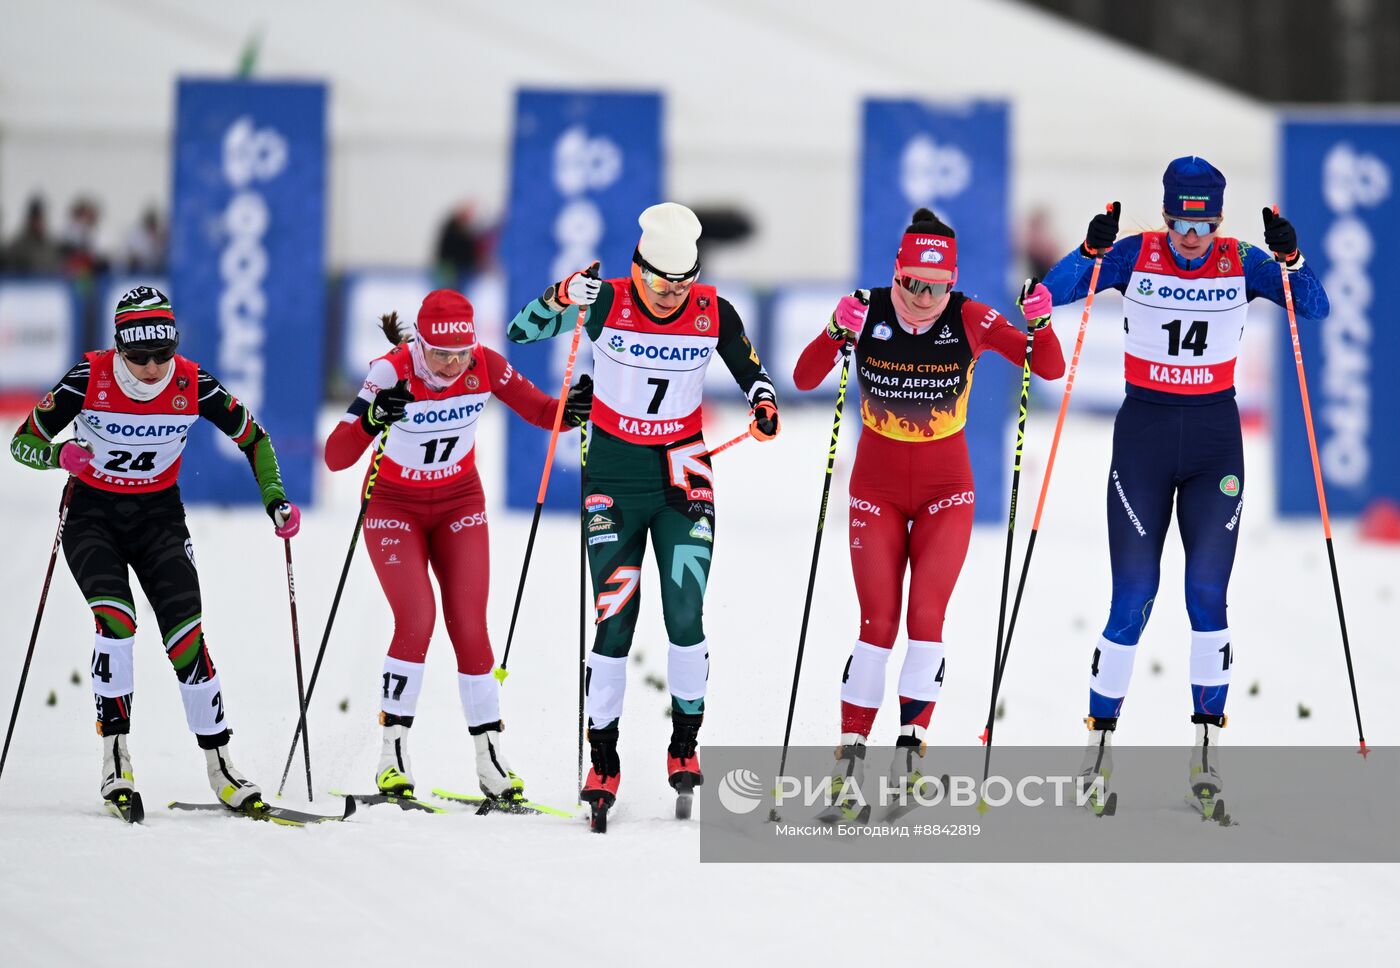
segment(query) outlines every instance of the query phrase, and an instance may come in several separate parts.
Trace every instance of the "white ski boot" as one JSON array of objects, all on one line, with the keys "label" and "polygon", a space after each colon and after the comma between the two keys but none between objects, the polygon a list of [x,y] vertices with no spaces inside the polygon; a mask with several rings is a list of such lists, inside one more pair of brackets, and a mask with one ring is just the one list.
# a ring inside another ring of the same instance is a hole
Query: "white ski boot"
[{"label": "white ski boot", "polygon": [[1077,800],[1096,816],[1113,816],[1116,812],[1117,794],[1109,791],[1108,786],[1113,769],[1112,752],[1112,737],[1116,727],[1117,718],[1111,719],[1088,717],[1084,720],[1090,732],[1083,761],[1077,779]]},{"label": "white ski boot", "polygon": [[261,801],[261,792],[259,786],[249,780],[234,767],[228,756],[228,744],[212,749],[203,749],[206,759],[208,780],[211,788],[219,801],[233,810],[244,811],[257,806]]},{"label": "white ski boot", "polygon": [[866,748],[866,737],[857,733],[842,733],[840,743],[834,751],[838,766],[830,781],[831,804],[817,814],[817,820],[829,824],[842,822],[853,823],[867,823],[872,809],[864,799],[863,788]]},{"label": "white ski boot", "polygon": [[124,794],[129,795],[135,792],[133,769],[127,747],[127,734],[121,734],[110,736],[102,736],[103,754],[103,779],[101,785],[101,794],[104,800],[116,801]]},{"label": "white ski boot", "polygon": [[1229,825],[1231,821],[1225,806],[1219,756],[1220,732],[1226,724],[1228,717],[1196,714],[1191,717],[1196,727],[1196,740],[1190,757],[1189,772],[1190,791],[1186,797],[1188,803],[1202,814],[1203,819],[1212,820],[1223,825]]},{"label": "white ski boot", "polygon": [[381,756],[377,768],[376,783],[379,793],[411,798],[415,786],[408,749],[409,726],[400,723],[384,727]]},{"label": "white ski boot", "polygon": [[469,728],[476,748],[476,766],[480,788],[488,799],[512,802],[524,801],[523,780],[512,771],[502,752],[500,736],[504,725],[499,721]]}]

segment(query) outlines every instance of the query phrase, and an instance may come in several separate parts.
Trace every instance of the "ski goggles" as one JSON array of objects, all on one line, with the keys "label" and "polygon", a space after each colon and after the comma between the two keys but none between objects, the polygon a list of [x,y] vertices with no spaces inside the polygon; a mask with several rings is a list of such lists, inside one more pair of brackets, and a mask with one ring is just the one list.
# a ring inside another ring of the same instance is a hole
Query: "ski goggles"
[{"label": "ski goggles", "polygon": [[1178,218],[1168,218],[1168,224],[1174,231],[1183,236],[1194,230],[1199,237],[1203,237],[1212,234],[1218,230],[1221,224],[1221,220],[1194,220]]},{"label": "ski goggles", "polygon": [[691,288],[698,279],[699,271],[699,262],[686,273],[666,273],[650,265],[641,257],[640,252],[635,252],[633,260],[640,282],[655,295],[681,297],[687,296]]},{"label": "ski goggles", "polygon": [[159,364],[164,364],[172,360],[176,352],[175,346],[171,346],[155,350],[147,350],[129,349],[121,351],[121,355],[134,366],[144,366],[152,362]]},{"label": "ski goggles", "polygon": [[929,294],[936,298],[942,296],[948,292],[951,286],[951,281],[939,282],[933,282],[900,273],[895,278],[900,286],[914,296]]}]

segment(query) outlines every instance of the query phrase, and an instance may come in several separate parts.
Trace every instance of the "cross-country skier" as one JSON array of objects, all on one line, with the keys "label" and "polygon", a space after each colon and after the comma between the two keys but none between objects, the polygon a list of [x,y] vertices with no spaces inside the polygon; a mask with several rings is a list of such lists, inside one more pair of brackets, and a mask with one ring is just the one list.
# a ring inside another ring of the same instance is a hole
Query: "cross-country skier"
[{"label": "cross-country skier", "polygon": [[626,664],[640,605],[640,577],[649,533],[658,560],[663,614],[669,640],[668,681],[672,699],[672,732],[667,761],[669,782],[685,799],[703,779],[697,752],[709,663],[702,609],[716,527],[712,472],[700,421],[704,376],[713,355],[720,355],[753,408],[749,432],[760,441],[771,440],[780,430],[774,389],[735,309],[710,286],[698,283],[700,222],[692,211],[676,203],[662,203],[646,209],[638,219],[642,230],[629,276],[599,281],[577,271],[522,309],[510,324],[508,336],[519,343],[547,339],[571,331],[581,307],[587,307],[586,332],[592,343],[596,394],[585,486],[587,549],[596,601],[597,633],[588,661],[587,705],[592,766],[580,796],[603,814],[614,801],[621,778],[616,742],[626,680]]},{"label": "cross-country skier", "polygon": [[[842,358],[847,341],[853,343],[863,426],[849,484],[849,540],[853,575],[861,613],[859,634],[843,672],[837,778],[832,793],[862,774],[866,743],[884,694],[886,668],[898,630],[905,573],[911,571],[907,621],[908,647],[899,678],[900,727],[896,770],[898,782],[918,782],[913,760],[926,750],[925,733],[945,678],[943,627],[946,609],[969,546],[976,492],[964,432],[973,373],[981,353],[991,350],[1017,365],[1024,365],[1027,337],[995,309],[956,290],[958,243],[953,230],[927,209],[917,209],[897,248],[891,285],[842,297],[826,326],[800,355],[793,378],[800,390],[815,389]],[[1032,370],[1043,379],[1059,379],[1065,368],[1060,344],[1050,325],[1051,300],[1045,286],[1036,285],[1021,307],[1033,336]]]},{"label": "cross-country skier", "polygon": [[[1084,243],[1055,266],[1045,280],[1057,305],[1085,298],[1095,256],[1104,258],[1097,290],[1116,289],[1124,294],[1126,397],[1116,417],[1106,499],[1113,592],[1108,620],[1094,648],[1090,671],[1087,772],[1108,775],[1111,740],[1126,696],[1139,641],[1158,590],[1160,558],[1176,501],[1177,523],[1185,553],[1185,600],[1191,626],[1190,681],[1196,737],[1191,769],[1192,803],[1211,817],[1222,787],[1213,752],[1223,727],[1234,649],[1226,613],[1227,590],[1240,528],[1244,474],[1240,420],[1234,391],[1234,369],[1251,299],[1261,298],[1284,304],[1280,267],[1266,250],[1220,234],[1226,178],[1203,158],[1188,156],[1172,160],[1163,175],[1165,231],[1146,232],[1117,241],[1121,204],[1091,219]],[[1297,314],[1315,320],[1329,312],[1327,293],[1298,250],[1296,233],[1290,221],[1264,209],[1264,242],[1288,270]]]},{"label": "cross-country skier", "polygon": [[[372,362],[362,387],[326,443],[325,462],[333,472],[353,466],[376,438],[387,433],[363,527],[364,541],[394,617],[394,632],[381,674],[382,753],[376,772],[376,786],[383,793],[412,797],[414,782],[408,748],[436,611],[428,566],[439,578],[445,624],[456,654],[460,701],[474,745],[478,782],[487,798],[522,801],[524,783],[503,757],[499,683],[492,674],[494,659],[487,628],[489,551],[484,492],[476,467],[475,437],[481,413],[493,395],[535,426],[551,430],[559,401],[538,389],[498,353],[477,341],[472,303],[454,290],[435,290],[423,300],[415,325],[400,325],[396,313],[383,316],[383,329],[395,348]],[[592,388],[586,377],[570,391],[566,402],[565,427],[586,423]]]},{"label": "cross-country skier", "polygon": [[[277,536],[290,539],[299,529],[300,511],[287,500],[271,440],[246,407],[198,364],[175,353],[180,339],[169,299],[157,289],[141,285],[122,296],[115,313],[115,349],[88,352],[39,403],[14,435],[11,451],[17,461],[37,469],[63,469],[75,478],[63,540],[64,555],[96,621],[91,673],[103,753],[102,797],[113,804],[129,804],[136,787],[127,745],[134,689],[133,650],[137,622],[128,572],[133,570],[153,609],[179,686],[187,722],[205,756],[208,781],[219,800],[232,809],[253,811],[261,805],[260,789],[235,769],[228,752],[230,732],[220,680],[205,641],[198,574],[177,481],[188,429],[202,416],[231,438],[246,455]],[[74,439],[55,443],[56,434],[74,420]]]}]

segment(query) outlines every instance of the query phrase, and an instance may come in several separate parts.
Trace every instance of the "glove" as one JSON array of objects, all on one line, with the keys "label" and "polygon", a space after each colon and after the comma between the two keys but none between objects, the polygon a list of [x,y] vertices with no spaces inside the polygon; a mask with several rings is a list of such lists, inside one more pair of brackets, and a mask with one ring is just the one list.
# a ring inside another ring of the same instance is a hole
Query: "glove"
[{"label": "glove", "polygon": [[1105,213],[1095,215],[1089,224],[1081,252],[1088,257],[1093,258],[1103,254],[1110,250],[1118,235],[1121,203],[1115,200],[1107,209]]},{"label": "glove", "polygon": [[380,434],[390,425],[404,418],[407,404],[413,402],[414,398],[408,389],[406,381],[401,381],[393,387],[379,390],[371,405],[361,417],[361,425],[371,436]]},{"label": "glove", "polygon": [[750,435],[760,441],[772,440],[780,431],[778,411],[774,400],[765,398],[760,400],[754,405],[749,430]]},{"label": "glove", "polygon": [[1026,320],[1028,331],[1033,331],[1050,324],[1053,308],[1052,297],[1047,287],[1042,284],[1038,278],[1031,278],[1024,283],[1022,291],[1017,300],[1017,304]]},{"label": "glove", "polygon": [[1263,211],[1264,237],[1266,244],[1277,260],[1284,263],[1289,270],[1296,270],[1302,266],[1302,257],[1298,249],[1296,231],[1290,221],[1277,214],[1277,210],[1265,207]]},{"label": "glove", "polygon": [[76,440],[68,440],[61,445],[58,451],[58,464],[64,470],[73,475],[80,475],[94,459],[94,455],[90,446]]},{"label": "glove", "polygon": [[564,410],[564,421],[567,426],[576,428],[582,426],[588,422],[593,396],[593,384],[590,376],[584,373],[568,392]]},{"label": "glove", "polygon": [[548,288],[542,298],[546,305],[562,309],[570,305],[590,306],[595,302],[601,289],[601,281],[599,277],[600,263],[595,261],[588,269],[572,274],[562,281]]},{"label": "glove", "polygon": [[831,317],[827,327],[827,334],[835,341],[858,340],[868,313],[869,292],[865,290],[858,290],[853,293],[842,297]]},{"label": "glove", "polygon": [[289,539],[298,533],[300,525],[300,511],[295,505],[285,500],[278,500],[270,503],[266,509],[275,526],[275,533],[279,538]]}]

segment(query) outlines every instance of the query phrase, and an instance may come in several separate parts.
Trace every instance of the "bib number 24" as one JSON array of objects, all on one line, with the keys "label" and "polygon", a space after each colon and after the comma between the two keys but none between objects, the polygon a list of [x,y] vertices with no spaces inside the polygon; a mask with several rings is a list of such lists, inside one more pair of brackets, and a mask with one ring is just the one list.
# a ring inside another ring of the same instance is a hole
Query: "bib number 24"
[{"label": "bib number 24", "polygon": [[135,454],[126,451],[112,450],[110,459],[103,465],[106,470],[122,472],[135,471],[150,471],[155,469],[156,452],[142,452]]}]

